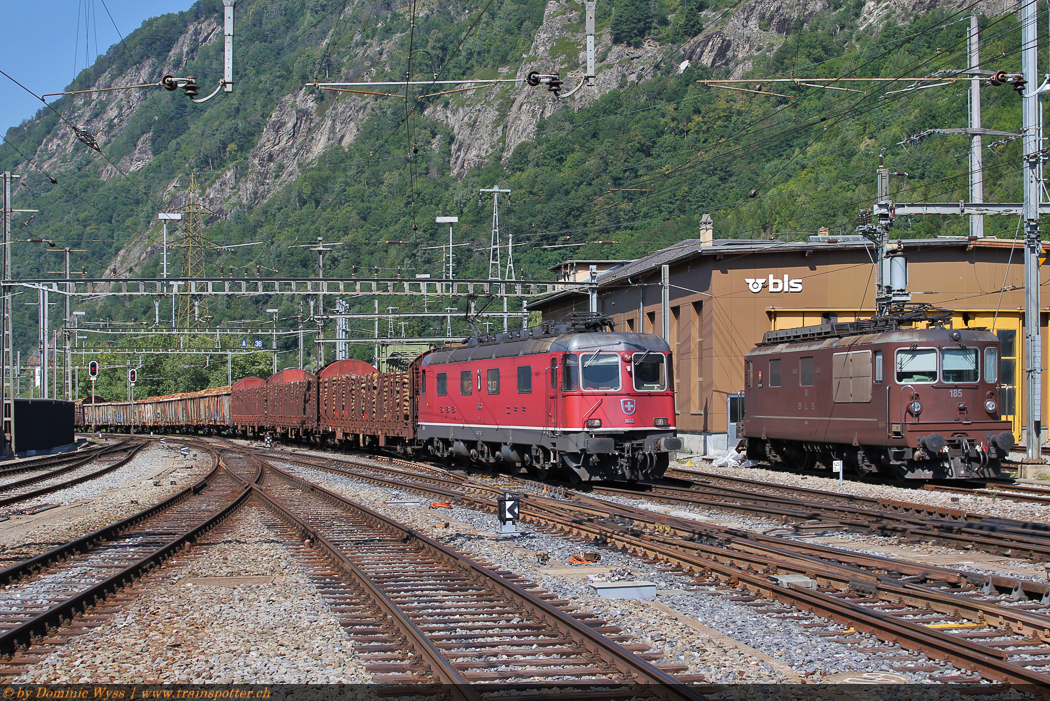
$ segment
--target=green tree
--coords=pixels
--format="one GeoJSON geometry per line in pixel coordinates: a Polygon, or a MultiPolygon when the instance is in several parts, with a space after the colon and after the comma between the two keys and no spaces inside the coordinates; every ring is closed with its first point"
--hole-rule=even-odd
{"type": "Polygon", "coordinates": [[[701,33],[704,27],[700,13],[708,6],[706,0],[682,0],[680,9],[676,18],[673,37],[676,42],[681,43],[701,33]]]}
{"type": "Polygon", "coordinates": [[[618,0],[615,4],[611,25],[614,41],[618,43],[626,43],[637,47],[649,32],[653,24],[653,15],[649,0],[618,0]]]}

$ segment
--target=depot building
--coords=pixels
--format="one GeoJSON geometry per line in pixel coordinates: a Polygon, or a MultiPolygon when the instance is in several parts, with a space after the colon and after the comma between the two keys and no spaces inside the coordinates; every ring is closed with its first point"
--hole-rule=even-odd
{"type": "MultiPolygon", "coordinates": [[[[597,275],[597,310],[613,319],[618,331],[653,333],[664,337],[672,348],[677,408],[677,427],[687,450],[708,455],[736,445],[735,426],[742,397],[744,356],[767,331],[873,317],[877,276],[874,245],[859,236],[812,236],[801,242],[713,239],[709,223],[699,239],[685,240],[635,261],[569,261],[553,268],[560,280],[586,282],[588,270],[597,275]]],[[[1001,341],[1001,404],[1005,419],[1012,421],[1016,440],[1025,443],[1024,325],[1024,242],[986,238],[949,237],[891,241],[908,262],[908,291],[913,301],[951,310],[953,327],[984,327],[996,333],[1001,341]]],[[[545,320],[559,320],[574,312],[587,312],[590,302],[586,288],[559,291],[529,304],[529,310],[540,310],[545,320]]],[[[1047,357],[1048,294],[1044,293],[1041,303],[1043,358],[1047,357]]],[[[1043,379],[1042,413],[1046,417],[1048,377],[1043,379]]],[[[1040,269],[1041,288],[1046,288],[1050,270],[1040,269]]]]}

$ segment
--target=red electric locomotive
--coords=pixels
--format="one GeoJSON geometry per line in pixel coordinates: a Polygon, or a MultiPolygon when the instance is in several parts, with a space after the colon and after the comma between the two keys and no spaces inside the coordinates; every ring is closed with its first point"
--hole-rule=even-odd
{"type": "Polygon", "coordinates": [[[916,319],[895,316],[769,332],[745,358],[745,412],[741,433],[748,458],[808,468],[819,466],[830,469],[832,460],[842,460],[847,471],[904,479],[989,478],[1000,476],[1000,462],[1015,444],[1010,423],[1001,419],[998,394],[999,342],[995,335],[983,329],[945,329],[942,316],[925,319],[934,323],[932,328],[902,328],[916,319]]]}
{"type": "Polygon", "coordinates": [[[681,439],[675,436],[675,408],[669,348],[662,338],[650,334],[613,333],[610,319],[587,315],[562,324],[546,323],[539,329],[472,339],[466,346],[429,352],[416,361],[414,371],[418,371],[417,438],[433,455],[446,458],[457,456],[477,462],[503,462],[522,465],[540,476],[551,469],[562,469],[573,481],[657,479],[668,468],[669,452],[681,449],[681,439]]]}

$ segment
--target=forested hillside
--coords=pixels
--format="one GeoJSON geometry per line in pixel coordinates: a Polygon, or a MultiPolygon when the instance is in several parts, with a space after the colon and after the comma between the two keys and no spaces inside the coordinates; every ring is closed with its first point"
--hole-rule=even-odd
{"type": "MultiPolygon", "coordinates": [[[[435,216],[458,216],[456,253],[456,277],[488,277],[492,201],[478,190],[499,186],[513,191],[501,202],[501,231],[514,234],[517,278],[546,279],[550,266],[565,258],[632,258],[696,235],[699,219],[710,212],[717,237],[806,237],[821,227],[852,233],[859,210],[872,206],[879,154],[894,172],[893,197],[900,202],[968,200],[967,136],[921,132],[967,126],[967,85],[961,81],[918,90],[913,79],[965,69],[969,12],[950,6],[877,17],[860,0],[794,4],[770,1],[628,0],[598,3],[598,85],[563,100],[522,80],[528,72],[560,70],[567,88],[575,86],[583,59],[583,5],[569,0],[459,0],[439,3],[326,0],[242,0],[238,1],[234,92],[201,105],[160,88],[64,97],[9,134],[0,148],[0,168],[23,175],[14,206],[41,212],[15,229],[17,238],[45,238],[74,249],[73,268],[91,277],[160,277],[160,214],[186,205],[193,173],[208,211],[205,239],[213,245],[260,244],[205,252],[209,276],[304,276],[316,274],[316,255],[303,246],[320,238],[341,244],[326,258],[326,277],[440,275],[447,228],[434,223],[435,216]],[[403,79],[411,49],[413,79],[518,77],[519,83],[445,95],[421,86],[404,97],[335,93],[307,86],[313,80],[403,79]],[[750,79],[727,90],[697,81],[727,75],[750,79]],[[820,88],[817,78],[878,78],[897,82],[838,82],[820,88]],[[73,126],[97,140],[99,151],[79,140],[73,126]]],[[[154,82],[165,74],[194,75],[207,93],[221,75],[221,1],[201,0],[188,12],[152,19],[77,78],[71,89],[154,82]]],[[[985,137],[986,201],[1018,201],[1021,196],[1019,139],[985,137]]],[[[1013,14],[980,17],[982,69],[1019,71],[1019,28],[1013,14]]],[[[226,364],[180,373],[184,358],[146,372],[151,392],[180,391],[225,379],[226,364]]],[[[1020,95],[1008,85],[982,89],[984,127],[1017,134],[1020,129],[1020,95]]],[[[270,318],[263,310],[277,304],[282,320],[303,312],[291,301],[237,299],[209,304],[212,323],[270,318]]],[[[93,319],[154,323],[152,301],[99,301],[81,308],[93,319]]],[[[62,264],[58,256],[42,256],[39,244],[19,243],[13,249],[17,278],[47,277],[62,264]]],[[[964,235],[963,219],[926,217],[897,222],[894,236],[964,235]]],[[[35,307],[18,305],[16,344],[27,355],[35,345],[35,307]]],[[[1016,220],[990,218],[989,235],[1014,236],[1016,220]]],[[[182,253],[169,249],[172,275],[178,275],[182,253]]],[[[352,310],[372,311],[372,302],[348,300],[352,310]]],[[[407,333],[426,333],[428,325],[412,322],[407,333]]],[[[235,376],[260,370],[243,362],[235,376]]]]}

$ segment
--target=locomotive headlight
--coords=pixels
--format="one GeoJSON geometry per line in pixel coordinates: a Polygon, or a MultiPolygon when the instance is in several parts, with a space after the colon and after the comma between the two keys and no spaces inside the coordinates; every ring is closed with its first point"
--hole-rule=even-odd
{"type": "Polygon", "coordinates": [[[601,419],[588,419],[586,422],[586,427],[593,429],[599,428],[603,425],[601,419]]]}
{"type": "Polygon", "coordinates": [[[917,416],[922,412],[922,403],[916,400],[911,402],[908,406],[908,410],[912,415],[917,416]]]}
{"type": "Polygon", "coordinates": [[[667,418],[654,418],[654,427],[669,427],[669,422],[667,418]]]}
{"type": "Polygon", "coordinates": [[[996,412],[997,406],[996,402],[992,399],[988,399],[984,404],[984,408],[989,414],[993,414],[996,412]]]}

